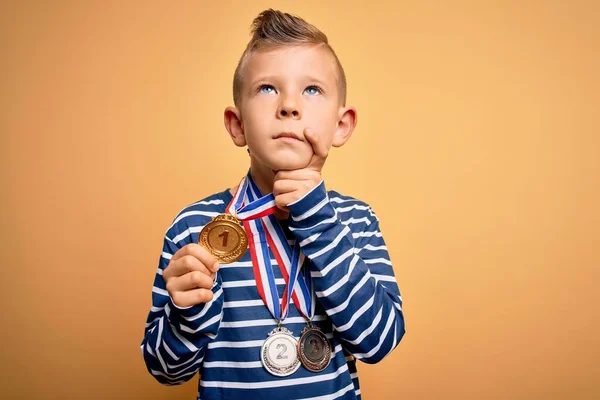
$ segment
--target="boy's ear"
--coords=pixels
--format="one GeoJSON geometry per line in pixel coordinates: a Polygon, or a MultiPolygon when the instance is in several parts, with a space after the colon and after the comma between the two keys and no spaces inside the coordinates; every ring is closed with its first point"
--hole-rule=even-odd
{"type": "Polygon", "coordinates": [[[349,139],[357,123],[357,110],[353,107],[347,107],[343,108],[340,108],[340,113],[338,122],[337,127],[334,133],[332,144],[333,147],[340,147],[346,143],[349,139]]]}
{"type": "Polygon", "coordinates": [[[239,147],[242,147],[246,145],[246,141],[244,133],[243,128],[240,111],[236,108],[230,106],[225,109],[224,114],[224,121],[225,127],[232,139],[235,145],[239,147]]]}

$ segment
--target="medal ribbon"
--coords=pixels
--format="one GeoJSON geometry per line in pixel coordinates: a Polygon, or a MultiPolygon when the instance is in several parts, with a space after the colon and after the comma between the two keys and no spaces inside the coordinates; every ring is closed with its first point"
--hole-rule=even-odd
{"type": "MultiPolygon", "coordinates": [[[[305,274],[299,279],[299,274],[305,258],[301,252],[298,241],[291,249],[283,230],[280,225],[275,216],[271,214],[261,219],[261,223],[266,234],[267,241],[276,259],[283,277],[286,284],[284,292],[282,308],[282,317],[286,318],[290,294],[290,288],[292,288],[291,294],[295,304],[302,315],[311,320],[314,308],[312,303],[311,296],[312,282],[310,278],[310,272],[308,268],[304,268],[305,274]],[[308,272],[308,280],[306,280],[306,272],[308,272]]],[[[252,197],[258,197],[260,192],[254,181],[249,177],[250,190],[249,192],[252,197]]]]}
{"type": "Polygon", "coordinates": [[[292,297],[299,310],[306,318],[311,319],[313,315],[315,301],[309,269],[305,267],[303,276],[298,280],[304,259],[297,242],[292,249],[288,242],[284,232],[274,214],[276,209],[275,199],[272,193],[262,196],[249,171],[247,176],[243,178],[232,200],[227,208],[227,212],[241,220],[247,233],[254,274],[257,285],[257,289],[264,303],[277,321],[281,321],[286,318],[289,308],[290,297],[292,297]],[[270,260],[269,249],[270,247],[276,259],[285,282],[285,287],[283,297],[280,302],[270,260]]]}

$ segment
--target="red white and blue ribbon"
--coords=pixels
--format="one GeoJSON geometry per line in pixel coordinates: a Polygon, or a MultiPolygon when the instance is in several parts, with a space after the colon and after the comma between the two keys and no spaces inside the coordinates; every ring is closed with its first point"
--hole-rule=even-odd
{"type": "Polygon", "coordinates": [[[263,196],[250,204],[247,199],[247,194],[249,187],[249,182],[252,179],[249,171],[247,176],[242,179],[235,194],[226,211],[241,221],[251,220],[274,214],[277,208],[275,204],[275,199],[272,193],[265,196],[263,196]],[[244,207],[244,201],[246,204],[244,207]]]}
{"type": "MultiPolygon", "coordinates": [[[[306,318],[311,319],[313,315],[314,306],[311,296],[312,282],[310,276],[310,272],[308,268],[304,268],[304,275],[299,279],[300,273],[304,260],[304,255],[301,253],[299,244],[296,242],[293,248],[291,248],[281,227],[275,216],[271,214],[261,219],[268,243],[276,259],[279,266],[286,285],[283,298],[284,302],[282,306],[289,305],[290,287],[294,288],[291,294],[295,304],[299,310],[306,318]]],[[[249,175],[249,189],[250,202],[254,198],[260,197],[260,191],[249,175]]],[[[286,315],[284,312],[282,316],[284,319],[286,315]]],[[[286,310],[283,306],[281,310],[286,310]]]]}
{"type": "Polygon", "coordinates": [[[257,285],[257,289],[263,301],[275,319],[280,322],[287,317],[291,296],[299,310],[306,318],[311,319],[314,313],[315,297],[312,291],[312,283],[309,268],[304,268],[302,275],[300,273],[304,258],[298,242],[291,248],[283,231],[274,214],[276,209],[275,199],[272,193],[263,197],[249,172],[247,176],[243,178],[232,200],[227,208],[227,212],[241,220],[247,233],[254,274],[257,285]],[[284,295],[280,302],[271,265],[269,247],[275,257],[285,282],[284,295]]]}

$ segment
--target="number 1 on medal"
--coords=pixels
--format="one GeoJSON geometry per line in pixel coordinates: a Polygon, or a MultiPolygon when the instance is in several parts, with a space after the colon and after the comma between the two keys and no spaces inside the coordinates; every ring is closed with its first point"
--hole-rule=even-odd
{"type": "Polygon", "coordinates": [[[217,237],[223,237],[223,242],[222,246],[225,247],[227,246],[228,236],[229,232],[226,230],[225,230],[217,237]]]}

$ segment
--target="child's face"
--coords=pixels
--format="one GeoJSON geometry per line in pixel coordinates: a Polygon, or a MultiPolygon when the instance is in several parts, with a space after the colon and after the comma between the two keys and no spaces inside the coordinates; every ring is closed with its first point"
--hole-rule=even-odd
{"type": "Polygon", "coordinates": [[[304,128],[311,128],[327,145],[328,150],[332,145],[341,146],[348,137],[339,138],[339,122],[347,109],[341,106],[337,80],[338,74],[336,63],[334,58],[327,48],[319,45],[289,46],[255,52],[247,60],[243,70],[243,88],[239,113],[241,133],[251,155],[264,166],[273,170],[293,170],[306,167],[313,154],[312,146],[304,136],[304,128]],[[295,136],[296,138],[285,137],[281,135],[295,136]]]}

